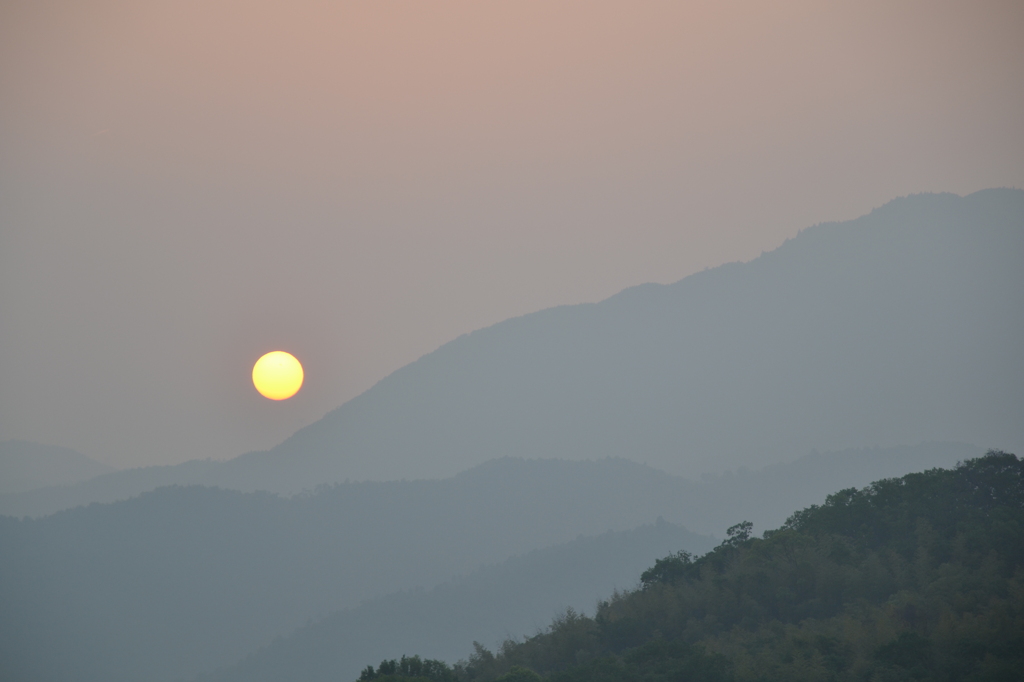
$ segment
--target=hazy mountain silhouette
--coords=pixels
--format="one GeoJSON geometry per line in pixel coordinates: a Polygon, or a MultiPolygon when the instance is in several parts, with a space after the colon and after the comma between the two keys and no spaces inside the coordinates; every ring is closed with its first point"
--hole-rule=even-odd
{"type": "Polygon", "coordinates": [[[220,463],[206,460],[194,460],[178,465],[143,467],[117,471],[97,476],[76,484],[66,485],[52,485],[23,492],[0,494],[0,515],[15,516],[40,516],[96,502],[107,503],[126,499],[163,486],[178,485],[198,485],[215,486],[252,492],[259,488],[231,485],[232,477],[223,475],[223,469],[220,463]]]}
{"type": "MultiPolygon", "coordinates": [[[[946,679],[1018,680],[1024,658],[1024,595],[1021,570],[1024,555],[1024,466],[1012,453],[992,452],[948,469],[935,469],[835,492],[824,502],[787,515],[786,523],[758,538],[745,523],[729,529],[730,538],[699,559],[673,551],[633,577],[637,587],[615,594],[607,589],[592,618],[573,612],[558,615],[546,630],[517,641],[505,641],[494,653],[470,649],[467,642],[501,639],[494,624],[516,621],[522,602],[540,596],[532,583],[550,583],[550,575],[589,577],[591,565],[605,565],[605,553],[644,553],[639,541],[668,524],[590,539],[539,552],[428,592],[398,594],[334,615],[258,652],[233,668],[211,677],[217,682],[276,682],[356,679],[359,649],[369,661],[402,658],[404,675],[382,666],[364,670],[358,679],[386,682],[427,682],[540,680],[579,681],[643,680],[946,679]],[[428,659],[463,660],[456,670],[435,666],[421,675],[404,661],[413,652],[428,659]],[[444,638],[449,631],[466,632],[463,647],[452,647],[444,638]],[[395,642],[414,640],[420,645],[402,650],[395,642]]],[[[571,580],[549,595],[549,612],[577,590],[571,580]]]]}
{"type": "Polygon", "coordinates": [[[204,487],[165,487],[130,500],[74,509],[36,520],[0,517],[0,665],[36,666],[32,677],[91,679],[168,679],[228,665],[313,618],[396,590],[432,586],[486,564],[585,535],[627,530],[660,518],[705,533],[721,535],[725,528],[749,517],[762,529],[775,525],[795,508],[823,501],[827,493],[875,479],[967,459],[980,451],[964,444],[936,444],[911,448],[814,454],[793,463],[693,481],[621,459],[588,461],[497,459],[445,480],[343,483],[288,500],[268,493],[244,493],[204,487]]]}
{"type": "MultiPolygon", "coordinates": [[[[358,680],[382,682],[622,682],[664,682],[672,679],[698,682],[791,682],[795,680],[1020,680],[1024,664],[1024,463],[1012,454],[994,451],[949,470],[937,469],[833,493],[824,503],[794,512],[783,526],[755,538],[746,523],[729,529],[729,538],[703,557],[674,552],[640,574],[640,588],[599,601],[594,617],[568,612],[554,620],[546,631],[520,641],[505,642],[494,654],[481,647],[459,665],[407,655],[363,670],[358,680]]],[[[282,665],[271,680],[322,679],[310,662],[294,661],[294,676],[282,665]]]]}
{"type": "Polygon", "coordinates": [[[725,265],[665,286],[650,284],[629,289],[601,303],[554,308],[507,321],[461,337],[400,370],[268,452],[247,454],[228,463],[270,486],[298,488],[316,481],[440,476],[499,455],[570,458],[625,457],[675,473],[695,475],[732,466],[769,464],[809,451],[936,441],[957,441],[1020,450],[1024,444],[1024,360],[1024,190],[986,190],[966,197],[930,194],[898,199],[855,221],[817,225],[751,262],[725,265]]]}
{"type": "Polygon", "coordinates": [[[111,467],[101,463],[71,449],[17,440],[0,441],[0,494],[20,493],[48,486],[62,486],[81,482],[115,470],[111,467]]]}
{"type": "MultiPolygon", "coordinates": [[[[618,482],[611,474],[614,468],[597,461],[566,469],[587,480],[602,479],[599,485],[610,494],[639,503],[656,490],[666,490],[664,501],[678,495],[671,512],[660,506],[656,512],[699,532],[714,534],[745,518],[756,519],[759,527],[772,527],[783,522],[794,504],[811,504],[837,489],[867,485],[870,481],[934,467],[947,467],[983,453],[983,448],[957,443],[926,443],[911,447],[873,448],[811,454],[788,463],[773,465],[754,471],[743,469],[716,475],[705,475],[701,482],[669,475],[641,466],[630,471],[644,475],[628,475],[618,482]]],[[[201,484],[216,481],[225,470],[213,462],[197,461],[174,467],[151,467],[97,477],[79,485],[47,488],[20,494],[0,496],[0,514],[15,516],[41,516],[95,501],[110,502],[150,490],[156,485],[201,484]]],[[[532,488],[545,485],[546,467],[568,465],[506,458],[476,467],[460,475],[465,481],[501,469],[518,486],[532,488]]],[[[564,481],[566,485],[580,485],[582,481],[564,481]]],[[[624,460],[619,465],[629,468],[624,460]]]]}
{"type": "MultiPolygon", "coordinates": [[[[38,510],[93,500],[122,498],[170,482],[193,482],[244,490],[298,491],[332,481],[444,477],[500,455],[578,459],[620,456],[689,476],[741,466],[760,467],[812,451],[949,440],[1024,451],[1024,362],[1018,345],[1024,330],[1024,190],[992,189],[966,196],[927,194],[898,199],[854,221],[817,225],[749,263],[734,263],[698,273],[671,285],[639,285],[599,303],[559,307],[516,318],[458,338],[400,370],[269,451],[246,454],[226,462],[199,462],[114,473],[71,491],[40,491],[38,510]]],[[[3,501],[8,514],[36,503],[3,501]]]]}
{"type": "Polygon", "coordinates": [[[364,666],[413,651],[432,657],[453,661],[470,655],[474,639],[491,646],[509,637],[534,634],[547,626],[552,618],[569,607],[579,612],[593,612],[599,598],[605,598],[615,589],[635,588],[640,573],[657,559],[682,548],[702,553],[711,549],[713,543],[678,526],[661,522],[628,531],[581,538],[565,544],[534,551],[427,590],[406,591],[369,601],[355,608],[341,611],[275,642],[233,667],[203,679],[219,682],[301,679],[307,682],[322,680],[355,680],[364,666]]]}
{"type": "Polygon", "coordinates": [[[695,485],[625,460],[590,462],[504,460],[494,461],[448,480],[342,484],[286,500],[268,493],[247,493],[195,486],[162,488],[126,501],[69,510],[39,520],[0,518],[0,670],[24,670],[24,679],[147,680],[172,679],[229,664],[315,617],[397,590],[434,585],[512,556],[586,535],[631,529],[660,517],[675,521],[685,514],[685,498],[679,484],[695,485]]]}
{"type": "Polygon", "coordinates": [[[910,447],[874,448],[810,454],[790,463],[771,465],[756,471],[742,469],[721,474],[702,476],[702,485],[684,521],[689,528],[719,535],[724,529],[743,520],[752,520],[757,533],[781,526],[794,510],[819,503],[831,492],[849,488],[861,488],[879,479],[894,478],[939,467],[951,468],[959,462],[984,455],[984,449],[957,443],[928,443],[910,447]]]}

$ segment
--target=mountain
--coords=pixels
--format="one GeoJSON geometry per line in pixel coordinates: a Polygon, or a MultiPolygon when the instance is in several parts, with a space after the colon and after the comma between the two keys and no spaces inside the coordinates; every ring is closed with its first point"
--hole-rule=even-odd
{"type": "Polygon", "coordinates": [[[711,549],[712,543],[708,537],[695,535],[681,527],[663,521],[625,532],[610,532],[527,553],[426,590],[406,591],[367,601],[356,608],[342,610],[273,643],[234,666],[202,679],[208,682],[220,682],[301,679],[305,681],[355,679],[366,665],[413,650],[435,658],[454,660],[470,656],[474,639],[493,644],[514,636],[535,634],[567,607],[582,612],[595,608],[598,599],[616,590],[636,587],[638,574],[658,558],[681,548],[700,553],[711,549]]]}
{"type": "Polygon", "coordinates": [[[247,493],[195,486],[162,488],[125,501],[81,507],[38,519],[0,518],[0,670],[21,670],[20,679],[171,680],[228,665],[312,619],[397,590],[431,587],[515,555],[611,530],[626,531],[661,517],[676,522],[686,513],[686,488],[695,484],[625,460],[590,462],[504,460],[494,461],[445,480],[344,483],[289,500],[267,493],[247,493]]]}
{"type": "Polygon", "coordinates": [[[704,475],[697,502],[685,515],[685,523],[693,529],[720,535],[725,528],[744,520],[751,520],[757,532],[781,526],[794,509],[820,503],[833,491],[850,488],[861,488],[881,478],[897,478],[907,474],[937,468],[953,468],[957,463],[982,456],[984,449],[957,443],[928,443],[910,447],[872,448],[810,454],[790,463],[770,465],[756,471],[742,469],[718,475],[704,475]]]}
{"type": "MultiPolygon", "coordinates": [[[[1012,454],[994,451],[949,470],[938,469],[837,492],[824,503],[794,513],[782,527],[757,539],[743,526],[730,529],[730,538],[701,558],[681,551],[660,559],[640,576],[641,588],[601,601],[593,618],[570,612],[555,620],[545,633],[505,644],[494,654],[481,647],[455,668],[433,660],[427,670],[418,657],[365,669],[358,679],[385,682],[541,682],[653,682],[684,679],[696,682],[777,682],[797,680],[933,680],[937,682],[1020,680],[1024,664],[1024,463],[1012,454]]],[[[264,679],[290,679],[286,674],[264,679]]]]}
{"type": "MultiPolygon", "coordinates": [[[[652,519],[659,514],[701,533],[715,534],[743,519],[755,519],[760,529],[782,524],[794,505],[818,503],[832,490],[867,485],[870,481],[935,467],[952,467],[956,462],[983,455],[984,449],[960,443],[925,443],[914,446],[858,449],[810,454],[785,464],[775,464],[753,471],[744,468],[715,475],[705,474],[699,482],[620,461],[617,466],[633,473],[614,481],[614,467],[600,461],[574,464],[504,458],[484,464],[461,474],[462,481],[501,472],[522,487],[534,489],[552,474],[570,490],[581,483],[564,478],[569,475],[596,480],[605,477],[600,485],[610,494],[639,503],[653,495],[661,506],[648,509],[652,519]]],[[[26,493],[0,496],[0,514],[12,516],[42,516],[92,502],[110,502],[162,486],[178,483],[193,485],[219,480],[212,471],[217,463],[197,461],[178,466],[137,469],[99,477],[78,485],[45,488],[26,493]]]]}
{"type": "Polygon", "coordinates": [[[497,459],[444,480],[343,483],[291,498],[202,487],[165,487],[126,501],[77,508],[39,519],[0,519],[0,669],[35,666],[27,677],[83,680],[174,679],[226,666],[317,617],[399,590],[430,587],[511,556],[607,531],[623,532],[659,518],[711,535],[747,518],[768,527],[796,506],[822,502],[829,490],[858,485],[874,478],[955,462],[979,454],[976,448],[952,443],[912,448],[813,454],[793,463],[693,481],[622,459],[591,461],[497,459]]]}
{"type": "Polygon", "coordinates": [[[82,482],[100,475],[115,471],[112,467],[105,465],[71,449],[16,440],[0,441],[0,495],[24,492],[49,486],[63,486],[82,482]]]}
{"type": "Polygon", "coordinates": [[[855,221],[818,225],[750,263],[727,265],[694,275],[675,284],[638,286],[600,303],[550,309],[465,335],[402,369],[270,451],[250,453],[226,462],[198,462],[117,472],[71,488],[0,498],[0,513],[42,513],[91,501],[120,499],[169,483],[215,485],[235,489],[290,493],[341,480],[441,477],[500,455],[570,458],[626,457],[691,476],[738,466],[763,466],[811,450],[948,440],[1015,448],[1024,441],[1024,365],[1015,343],[1024,331],[1024,191],[988,190],[967,196],[919,195],[896,200],[855,221]]]}
{"type": "Polygon", "coordinates": [[[194,485],[217,486],[236,490],[240,489],[231,478],[217,474],[222,471],[219,463],[207,460],[193,460],[177,465],[142,467],[105,473],[74,484],[54,485],[0,495],[0,515],[13,516],[41,516],[92,503],[107,503],[126,499],[163,486],[180,485],[194,485]]]}
{"type": "Polygon", "coordinates": [[[955,441],[1024,450],[1024,366],[1018,340],[1024,337],[1024,190],[992,189],[965,196],[928,194],[899,198],[854,221],[816,225],[751,262],[722,265],[668,285],[647,284],[629,289],[600,303],[558,307],[517,318],[460,337],[398,371],[271,450],[246,454],[225,462],[203,462],[114,473],[71,492],[50,491],[4,504],[6,510],[26,507],[47,496],[49,510],[61,499],[118,499],[174,481],[289,494],[335,481],[442,478],[499,456],[575,459],[623,457],[688,477],[744,466],[758,468],[811,451],[903,445],[929,441],[955,441]]]}
{"type": "Polygon", "coordinates": [[[737,466],[763,466],[811,451],[950,440],[1006,448],[1024,447],[1024,363],[1019,340],[1024,337],[1024,190],[984,190],[969,196],[919,195],[898,199],[857,220],[815,226],[749,263],[735,263],[692,275],[675,284],[636,286],[600,303],[560,307],[517,318],[462,336],[382,380],[374,387],[267,452],[244,455],[227,463],[247,485],[296,490],[320,481],[444,476],[499,455],[577,459],[621,456],[689,477],[737,466]]]}

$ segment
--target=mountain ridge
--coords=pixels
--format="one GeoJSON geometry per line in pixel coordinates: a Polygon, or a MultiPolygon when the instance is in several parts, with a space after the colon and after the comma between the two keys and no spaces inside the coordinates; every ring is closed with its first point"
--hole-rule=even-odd
{"type": "MultiPolygon", "coordinates": [[[[464,334],[397,371],[270,450],[247,453],[230,460],[119,472],[70,491],[40,491],[38,507],[48,508],[98,499],[115,499],[174,482],[291,493],[338,481],[442,478],[499,456],[575,459],[624,457],[689,477],[744,466],[765,466],[807,452],[955,440],[1011,450],[1024,450],[1024,366],[1014,340],[1024,336],[1024,190],[990,189],[969,195],[919,194],[894,200],[855,220],[816,224],[752,261],[709,268],[671,284],[641,284],[599,302],[549,308],[464,334]]],[[[0,513],[15,513],[36,503],[27,498],[0,500],[0,513]]]]}
{"type": "Polygon", "coordinates": [[[640,576],[640,588],[601,601],[594,618],[569,611],[536,636],[503,643],[494,654],[482,647],[454,666],[407,656],[365,668],[358,680],[388,682],[511,682],[518,680],[562,682],[657,681],[679,679],[719,682],[815,680],[1019,680],[1024,658],[1024,469],[1014,454],[991,450],[984,456],[960,463],[953,469],[936,469],[835,492],[822,503],[794,512],[781,527],[756,538],[747,523],[729,529],[729,538],[701,558],[682,550],[662,558],[640,576]]]}
{"type": "Polygon", "coordinates": [[[0,441],[0,495],[22,493],[50,486],[76,484],[104,474],[114,472],[114,468],[96,461],[72,449],[35,443],[21,440],[0,441]]]}
{"type": "Polygon", "coordinates": [[[625,531],[663,516],[674,521],[684,514],[680,483],[640,464],[621,460],[614,462],[505,462],[466,477],[440,480],[341,483],[287,499],[267,492],[244,492],[197,486],[167,486],[127,500],[66,510],[38,519],[0,519],[0,670],[24,665],[36,672],[26,678],[130,680],[172,680],[228,664],[317,616],[402,589],[431,586],[517,554],[610,530],[625,531]]]}
{"type": "Polygon", "coordinates": [[[414,589],[386,595],[331,614],[257,650],[234,665],[197,679],[206,682],[253,681],[299,676],[305,679],[354,679],[367,662],[398,656],[411,649],[432,657],[453,660],[467,657],[472,651],[473,638],[493,645],[511,637],[534,634],[567,607],[580,612],[591,611],[599,599],[615,589],[634,588],[640,571],[662,555],[683,547],[694,552],[708,551],[714,542],[664,520],[632,529],[589,536],[515,556],[428,589],[414,589]],[[303,669],[303,662],[314,662],[314,669],[303,669]]]}
{"type": "Polygon", "coordinates": [[[520,553],[610,531],[623,532],[660,518],[709,537],[748,517],[768,526],[800,504],[820,502],[829,490],[857,485],[884,475],[968,459],[979,449],[957,444],[936,444],[907,449],[820,454],[761,473],[741,472],[697,482],[624,459],[594,461],[498,459],[445,480],[340,483],[288,499],[266,492],[249,493],[197,486],[160,488],[128,500],[67,510],[39,519],[0,518],[0,668],[36,660],[72,661],[74,673],[49,676],[58,679],[176,679],[230,664],[315,617],[399,590],[430,586],[520,553]],[[831,477],[819,476],[822,468],[835,472],[831,477]]]}
{"type": "Polygon", "coordinates": [[[726,264],[670,284],[633,287],[599,303],[557,307],[513,319],[462,336],[383,379],[377,385],[266,452],[243,455],[234,462],[303,465],[325,477],[380,478],[452,473],[483,456],[629,457],[675,473],[696,473],[712,464],[770,463],[770,458],[749,452],[760,448],[778,458],[787,452],[937,440],[977,441],[983,434],[1010,448],[1023,436],[1018,425],[999,421],[962,401],[965,416],[954,416],[945,395],[981,394],[981,380],[1024,411],[1023,397],[1005,374],[1024,379],[1024,365],[1005,341],[1024,328],[1019,291],[1024,290],[1019,266],[1024,255],[1024,191],[987,190],[970,195],[917,195],[893,201],[852,222],[818,224],[750,262],[726,264]],[[712,356],[717,363],[710,374],[686,363],[665,340],[688,344],[696,356],[712,356]],[[899,394],[909,378],[928,388],[895,406],[875,405],[879,393],[899,394]],[[737,419],[722,419],[740,403],[750,435],[727,444],[737,419]],[[834,372],[840,359],[865,371],[834,372]],[[759,286],[767,273],[773,277],[771,292],[759,286]],[[764,392],[755,400],[742,398],[753,387],[764,392]],[[692,415],[685,428],[674,426],[680,415],[692,415]],[[834,333],[818,328],[827,322],[844,328],[834,333]],[[678,393],[689,379],[700,391],[678,393]],[[614,408],[598,403],[607,396],[617,396],[614,408]],[[886,353],[882,368],[870,352],[886,353]],[[704,467],[680,466],[688,457],[704,467]],[[814,371],[833,383],[810,380],[814,371]],[[701,298],[709,292],[717,296],[711,305],[701,298]],[[756,332],[761,344],[743,343],[756,332]]]}

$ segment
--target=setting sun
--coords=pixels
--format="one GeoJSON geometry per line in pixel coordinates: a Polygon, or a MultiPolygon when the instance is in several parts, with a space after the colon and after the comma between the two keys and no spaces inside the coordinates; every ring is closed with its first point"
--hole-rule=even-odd
{"type": "Polygon", "coordinates": [[[294,356],[284,351],[274,351],[264,355],[257,360],[252,371],[253,384],[260,394],[271,400],[285,400],[296,394],[301,387],[304,379],[304,372],[302,366],[294,356]]]}

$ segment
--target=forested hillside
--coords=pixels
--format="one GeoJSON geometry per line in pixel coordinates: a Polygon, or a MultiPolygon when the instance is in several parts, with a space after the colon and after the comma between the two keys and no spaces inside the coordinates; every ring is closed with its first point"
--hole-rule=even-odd
{"type": "MultiPolygon", "coordinates": [[[[929,444],[914,447],[815,454],[758,472],[742,471],[694,482],[621,459],[586,462],[500,458],[445,480],[341,484],[291,499],[192,486],[163,488],[124,502],[73,509],[40,520],[0,518],[0,664],[16,665],[38,677],[75,675],[80,680],[174,679],[232,665],[280,635],[284,639],[253,660],[261,666],[277,657],[293,660],[302,652],[313,670],[335,669],[360,649],[321,645],[342,632],[353,646],[372,634],[366,623],[396,636],[371,640],[364,650],[388,657],[412,649],[435,656],[461,657],[474,637],[492,644],[506,634],[522,635],[543,624],[558,606],[583,604],[589,609],[604,591],[588,588],[584,602],[571,598],[544,606],[540,590],[580,570],[554,565],[547,584],[536,579],[528,590],[487,589],[488,598],[474,599],[460,582],[452,592],[428,591],[457,575],[529,551],[612,530],[625,531],[662,518],[699,532],[721,536],[725,528],[746,518],[756,519],[759,531],[783,521],[794,506],[823,501],[829,491],[980,454],[972,447],[954,444],[929,444]],[[500,595],[516,594],[521,605],[534,598],[536,622],[507,609],[500,595]],[[458,624],[439,639],[430,614],[448,612],[458,624]],[[394,594],[420,586],[428,592],[394,594]],[[315,626],[294,632],[312,618],[315,626]],[[383,598],[356,608],[363,599],[383,598]]],[[[608,554],[602,566],[633,566],[636,570],[600,573],[630,576],[630,580],[575,585],[631,585],[654,555],[643,551],[622,564],[608,554]]]]}
{"type": "Polygon", "coordinates": [[[502,681],[548,679],[554,682],[688,680],[700,681],[885,680],[1020,680],[1024,664],[1024,463],[1012,454],[993,452],[948,470],[938,469],[877,482],[865,488],[842,490],[823,503],[793,514],[782,527],[755,539],[748,524],[737,524],[718,548],[697,559],[683,551],[660,560],[641,575],[642,587],[602,601],[593,619],[569,611],[542,634],[520,641],[507,641],[496,653],[479,646],[471,659],[453,667],[412,657],[364,670],[361,680],[409,679],[502,681]]]}

